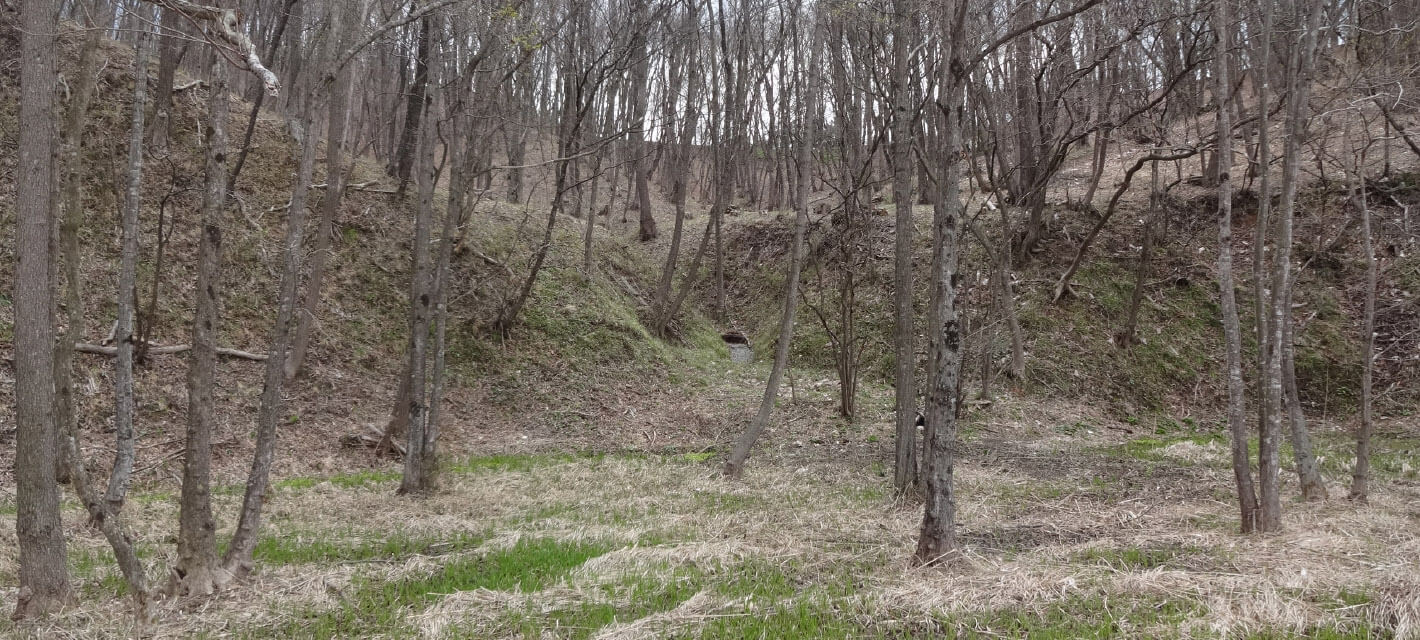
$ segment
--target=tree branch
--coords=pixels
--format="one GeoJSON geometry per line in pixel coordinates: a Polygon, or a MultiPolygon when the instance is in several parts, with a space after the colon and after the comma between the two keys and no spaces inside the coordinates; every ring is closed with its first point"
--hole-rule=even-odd
{"type": "Polygon", "coordinates": [[[228,45],[235,49],[248,69],[262,80],[268,94],[274,97],[279,94],[281,86],[278,77],[262,63],[254,45],[241,30],[237,11],[218,7],[197,4],[184,0],[146,0],[152,4],[178,13],[195,22],[207,22],[211,28],[209,33],[214,33],[228,45]]]}

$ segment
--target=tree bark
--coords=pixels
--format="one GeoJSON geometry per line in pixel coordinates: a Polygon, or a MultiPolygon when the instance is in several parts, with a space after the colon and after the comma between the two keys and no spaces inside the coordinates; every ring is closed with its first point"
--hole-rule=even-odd
{"type": "MultiPolygon", "coordinates": [[[[434,191],[434,138],[431,126],[426,126],[420,137],[416,171],[417,195],[415,235],[412,252],[408,362],[406,370],[408,376],[406,401],[408,408],[408,420],[406,434],[406,450],[401,484],[398,490],[399,494],[413,494],[425,492],[431,480],[424,477],[424,449],[428,409],[426,390],[427,348],[432,293],[429,286],[430,270],[430,236],[434,191]]],[[[426,101],[422,108],[430,108],[426,101]]]]}
{"type": "Polygon", "coordinates": [[[1141,247],[1132,291],[1124,325],[1116,337],[1117,345],[1126,349],[1137,342],[1137,332],[1138,314],[1143,298],[1145,285],[1155,241],[1154,236],[1160,204],[1159,181],[1157,160],[1151,164],[1151,186],[1148,209],[1141,230],[1141,247]]]}
{"type": "MultiPolygon", "coordinates": [[[[672,171],[672,201],[675,211],[675,217],[669,250],[652,306],[655,334],[663,338],[671,318],[667,314],[683,235],[684,223],[687,216],[686,204],[688,193],[695,133],[698,125],[700,110],[698,103],[702,83],[697,79],[695,71],[699,71],[698,43],[693,43],[688,46],[690,58],[686,64],[687,100],[683,126],[679,136],[679,150],[675,157],[676,165],[672,171]]],[[[687,21],[698,22],[696,7],[693,3],[688,9],[687,21]]]]}
{"type": "MultiPolygon", "coordinates": [[[[229,180],[229,184],[235,186],[249,154],[251,141],[255,132],[258,115],[263,106],[266,92],[258,92],[252,103],[240,151],[233,166],[229,180]]],[[[274,58],[287,26],[293,7],[298,0],[285,0],[271,42],[266,51],[266,57],[269,61],[274,58]]]]}
{"type": "Polygon", "coordinates": [[[947,561],[957,553],[953,475],[961,337],[955,302],[958,230],[960,166],[960,120],[964,102],[961,67],[967,3],[963,0],[954,0],[944,12],[943,18],[948,21],[942,34],[949,64],[940,65],[938,106],[942,140],[938,181],[939,197],[934,205],[933,228],[932,292],[928,323],[930,340],[925,434],[924,467],[926,490],[923,518],[914,561],[923,564],[936,564],[947,561]]]}
{"type": "Polygon", "coordinates": [[[188,419],[180,500],[179,529],[177,547],[178,558],[169,589],[174,595],[209,595],[229,582],[230,575],[217,565],[214,521],[210,497],[211,441],[215,408],[213,394],[216,357],[216,341],[220,328],[221,245],[227,192],[227,159],[228,73],[225,59],[216,55],[212,68],[208,112],[205,192],[202,210],[197,270],[196,305],[192,327],[192,350],[189,356],[188,387],[188,419]]]}
{"type": "Polygon", "coordinates": [[[398,192],[401,197],[410,178],[423,112],[425,108],[428,76],[431,18],[426,14],[420,21],[419,33],[416,46],[414,78],[407,97],[405,126],[401,135],[396,162],[396,176],[399,182],[398,192]]]}
{"type": "Polygon", "coordinates": [[[166,8],[162,9],[159,55],[159,65],[154,100],[153,123],[151,130],[151,142],[156,149],[165,149],[172,130],[171,111],[174,79],[177,67],[188,47],[177,34],[181,28],[179,11],[166,8]]]}
{"type": "MultiPolygon", "coordinates": [[[[639,239],[644,242],[658,238],[658,230],[651,204],[647,160],[647,154],[644,130],[648,99],[647,95],[648,67],[649,62],[646,47],[646,36],[643,31],[632,37],[636,40],[631,50],[638,60],[633,64],[631,93],[632,105],[629,127],[632,154],[631,171],[634,179],[637,202],[639,210],[639,239]]],[[[645,11],[645,0],[639,0],[637,6],[638,16],[645,11]]],[[[645,21],[638,18],[637,23],[645,21]]]]}
{"type": "MultiPolygon", "coordinates": [[[[61,436],[77,425],[72,371],[73,367],[74,344],[83,336],[83,284],[80,272],[81,255],[78,232],[83,218],[84,173],[80,153],[83,146],[85,124],[97,80],[96,60],[102,31],[93,26],[106,20],[98,16],[104,5],[91,2],[88,7],[78,11],[86,16],[83,25],[87,28],[78,63],[78,74],[60,133],[60,155],[56,179],[62,184],[59,205],[61,216],[59,227],[58,242],[63,267],[64,303],[67,318],[64,335],[59,338],[54,353],[56,402],[55,407],[55,428],[61,436]]],[[[56,446],[56,478],[61,484],[69,481],[69,466],[66,447],[56,446]]],[[[135,49],[135,55],[139,57],[142,51],[135,49]]],[[[120,454],[123,449],[120,432],[120,454]]],[[[139,44],[145,40],[140,34],[139,44]]]]}
{"type": "MultiPolygon", "coordinates": [[[[121,260],[117,294],[118,315],[114,338],[116,343],[115,386],[115,414],[116,454],[105,494],[90,480],[79,445],[80,435],[76,419],[61,425],[65,430],[60,441],[69,464],[68,475],[93,524],[99,528],[111,546],[135,603],[140,619],[145,618],[150,595],[146,570],[138,556],[132,539],[123,526],[119,511],[124,502],[133,465],[134,451],[133,415],[134,411],[133,371],[134,349],[133,341],[141,184],[148,89],[148,74],[152,36],[148,30],[142,30],[134,47],[134,89],[125,198],[121,226],[121,260]]],[[[65,126],[71,135],[82,135],[84,116],[97,78],[87,71],[93,68],[101,31],[96,29],[87,35],[79,67],[83,74],[65,126]]],[[[78,178],[82,173],[76,154],[68,160],[70,189],[70,213],[76,213],[80,204],[78,178]]],[[[77,299],[70,299],[71,326],[62,347],[73,353],[77,336],[77,299]]],[[[78,297],[77,273],[71,275],[72,298],[78,297]]],[[[89,15],[99,16],[99,2],[94,2],[89,15]]]]}
{"type": "Polygon", "coordinates": [[[1306,133],[1312,70],[1317,42],[1317,32],[1324,3],[1318,2],[1307,8],[1306,27],[1297,46],[1292,51],[1292,73],[1288,83],[1287,136],[1284,142],[1282,189],[1272,272],[1271,310],[1270,327],[1272,348],[1268,355],[1268,370],[1264,382],[1264,398],[1269,414],[1259,437],[1260,530],[1266,532],[1280,531],[1282,524],[1278,477],[1280,469],[1279,452],[1283,395],[1282,356],[1285,327],[1291,320],[1291,311],[1287,303],[1286,290],[1292,276],[1291,256],[1293,241],[1293,223],[1302,140],[1306,133]]]}
{"type": "MultiPolygon", "coordinates": [[[[1308,501],[1325,500],[1328,494],[1311,442],[1304,410],[1301,405],[1295,370],[1295,349],[1292,322],[1284,328],[1282,373],[1283,377],[1284,401],[1288,414],[1295,463],[1303,499],[1308,501]]],[[[1286,295],[1286,304],[1290,308],[1296,280],[1295,275],[1286,295]]]]}
{"type": "Polygon", "coordinates": [[[50,228],[53,215],[52,156],[54,145],[53,109],[56,78],[56,51],[55,42],[57,3],[50,0],[24,0],[21,7],[20,94],[17,174],[26,178],[16,181],[14,308],[16,429],[15,475],[16,491],[16,534],[19,550],[19,592],[12,618],[16,620],[48,614],[74,599],[68,578],[58,488],[55,482],[56,430],[54,419],[54,330],[50,316],[52,306],[50,228]]]}

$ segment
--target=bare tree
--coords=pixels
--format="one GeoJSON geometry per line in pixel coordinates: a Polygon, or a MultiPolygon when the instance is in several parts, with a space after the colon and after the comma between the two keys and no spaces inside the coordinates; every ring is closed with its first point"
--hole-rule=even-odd
{"type": "Polygon", "coordinates": [[[1309,100],[1320,19],[1325,3],[1315,2],[1301,8],[1304,12],[1298,16],[1304,26],[1297,46],[1292,47],[1287,90],[1286,137],[1284,141],[1282,187],[1275,238],[1272,271],[1270,319],[1271,347],[1267,359],[1267,373],[1263,382],[1263,398],[1269,415],[1262,424],[1259,439],[1259,507],[1258,530],[1267,532],[1280,530],[1282,525],[1280,495],[1278,487],[1280,435],[1283,406],[1282,345],[1291,316],[1286,293],[1292,278],[1293,219],[1301,158],[1301,144],[1306,132],[1309,100]]]}
{"type": "Polygon", "coordinates": [[[1349,495],[1349,499],[1363,503],[1368,501],[1368,484],[1370,472],[1371,440],[1374,427],[1373,420],[1376,317],[1377,265],[1371,215],[1367,199],[1367,193],[1364,175],[1365,153],[1359,152],[1354,173],[1353,201],[1360,214],[1363,246],[1366,266],[1366,287],[1363,317],[1362,353],[1363,365],[1361,378],[1360,423],[1356,433],[1356,458],[1349,495]]]}
{"type": "MultiPolygon", "coordinates": [[[[333,251],[331,246],[334,224],[342,203],[348,174],[345,157],[347,124],[350,117],[351,92],[353,88],[351,67],[347,65],[334,71],[334,78],[329,87],[329,101],[326,143],[326,189],[320,201],[320,219],[315,234],[315,246],[311,257],[302,310],[298,317],[289,357],[286,364],[286,375],[289,380],[297,377],[303,368],[315,323],[319,313],[326,270],[333,251]]],[[[332,26],[329,36],[335,48],[342,49],[346,44],[354,24],[358,24],[359,11],[343,2],[333,2],[330,6],[332,26]]]]}
{"type": "Polygon", "coordinates": [[[807,69],[801,69],[794,82],[802,88],[806,109],[801,119],[797,157],[798,171],[797,192],[795,198],[796,215],[790,262],[786,276],[784,306],[780,321],[774,362],[758,412],[748,428],[737,441],[727,460],[724,470],[726,476],[736,478],[740,476],[751,449],[767,424],[777,400],[779,388],[788,360],[797,303],[800,272],[803,260],[803,245],[808,222],[809,185],[812,168],[813,127],[817,125],[818,102],[820,91],[820,47],[818,41],[818,20],[816,15],[807,41],[811,56],[807,69]]]}
{"type": "Polygon", "coordinates": [[[218,567],[214,520],[210,497],[211,467],[211,444],[215,407],[213,393],[216,357],[216,338],[220,323],[219,293],[221,280],[222,240],[227,192],[227,71],[225,61],[218,57],[213,64],[209,90],[205,189],[201,216],[197,271],[196,304],[192,327],[192,350],[189,357],[188,386],[188,418],[180,499],[178,555],[169,590],[178,594],[207,595],[222,587],[230,578],[230,574],[218,567]]]}
{"type": "Polygon", "coordinates": [[[1228,392],[1228,419],[1231,442],[1232,462],[1241,513],[1241,532],[1249,533],[1259,528],[1258,500],[1254,487],[1249,459],[1247,422],[1245,415],[1246,392],[1243,381],[1241,336],[1233,275],[1232,197],[1232,146],[1230,101],[1234,99],[1229,81],[1231,46],[1231,0],[1217,0],[1212,18],[1217,41],[1215,59],[1215,95],[1219,105],[1216,115],[1218,155],[1219,159],[1216,182],[1218,191],[1219,243],[1217,274],[1220,290],[1226,354],[1226,377],[1228,392]]]}
{"type": "Polygon", "coordinates": [[[917,8],[912,0],[895,0],[892,39],[892,133],[889,143],[889,158],[892,170],[895,217],[894,269],[895,437],[894,485],[899,492],[904,492],[917,482],[916,435],[917,398],[916,379],[916,351],[913,254],[915,229],[911,188],[911,156],[918,113],[913,104],[914,95],[909,89],[911,23],[915,20],[917,8]]]}
{"type": "Polygon", "coordinates": [[[16,182],[15,274],[14,278],[16,438],[15,472],[16,494],[16,533],[19,549],[19,592],[12,617],[16,620],[42,615],[59,608],[73,598],[68,576],[55,469],[57,432],[54,411],[54,329],[51,322],[52,290],[50,286],[51,252],[49,240],[53,210],[51,153],[54,147],[54,99],[56,80],[56,1],[26,0],[21,4],[20,99],[18,150],[18,174],[27,177],[16,182]]]}

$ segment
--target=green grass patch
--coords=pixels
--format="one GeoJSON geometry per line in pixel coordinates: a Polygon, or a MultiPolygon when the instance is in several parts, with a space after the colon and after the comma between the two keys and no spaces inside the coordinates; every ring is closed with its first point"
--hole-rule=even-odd
{"type": "MultiPolygon", "coordinates": [[[[533,608],[510,613],[493,633],[503,638],[515,631],[525,638],[563,638],[579,640],[593,636],[600,630],[613,624],[630,622],[654,614],[673,610],[705,588],[706,575],[695,568],[681,568],[671,571],[667,580],[654,575],[624,576],[618,580],[597,585],[599,598],[583,601],[571,607],[545,612],[533,608]]],[[[465,637],[479,637],[472,629],[465,637]]]]}
{"type": "Polygon", "coordinates": [[[569,572],[591,558],[611,550],[611,545],[587,542],[568,543],[550,539],[520,540],[511,548],[493,551],[479,556],[454,559],[432,574],[393,581],[383,581],[370,578],[357,578],[354,591],[337,609],[310,613],[292,620],[284,629],[272,630],[275,636],[329,638],[361,635],[412,636],[415,632],[405,626],[404,619],[408,613],[426,608],[443,596],[454,592],[481,589],[508,591],[536,592],[557,583],[569,572]]]}
{"type": "Polygon", "coordinates": [[[377,538],[345,538],[331,532],[298,532],[263,537],[254,549],[254,557],[264,563],[278,565],[321,563],[355,562],[382,559],[397,559],[417,555],[436,555],[457,552],[475,548],[486,539],[486,534],[462,532],[446,538],[418,537],[400,533],[384,534],[377,538]]]}
{"type": "MultiPolygon", "coordinates": [[[[1169,436],[1136,438],[1117,445],[1103,447],[1102,452],[1108,457],[1120,459],[1129,458],[1152,462],[1168,462],[1183,465],[1190,464],[1186,461],[1172,458],[1162,453],[1162,449],[1181,442],[1191,442],[1200,446],[1221,445],[1226,447],[1229,441],[1225,434],[1217,433],[1200,433],[1187,436],[1169,436]]],[[[1255,454],[1256,441],[1251,443],[1255,454]]]]}
{"type": "Polygon", "coordinates": [[[395,471],[365,470],[339,474],[332,476],[327,479],[332,485],[342,488],[358,488],[394,482],[398,481],[402,476],[401,472],[395,471]]]}

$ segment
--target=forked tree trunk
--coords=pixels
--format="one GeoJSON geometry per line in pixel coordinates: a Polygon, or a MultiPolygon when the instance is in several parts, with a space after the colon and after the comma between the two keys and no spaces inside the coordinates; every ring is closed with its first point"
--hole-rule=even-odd
{"type": "MultiPolygon", "coordinates": [[[[145,30],[139,34],[134,57],[134,89],[125,198],[121,227],[121,259],[118,289],[118,320],[115,336],[117,347],[115,370],[115,425],[117,452],[105,495],[92,481],[86,469],[79,444],[80,438],[77,421],[70,420],[61,439],[69,464],[69,477],[93,524],[99,528],[112,548],[141,618],[145,618],[150,596],[146,570],[138,556],[132,539],[124,529],[119,511],[124,501],[133,465],[133,421],[134,403],[133,380],[133,321],[134,315],[138,225],[142,171],[148,72],[152,35],[145,30]]],[[[87,38],[80,64],[81,71],[91,69],[100,31],[94,30],[87,38]]],[[[71,109],[86,103],[93,88],[92,75],[85,72],[71,109]]],[[[82,116],[76,120],[71,110],[69,126],[71,132],[82,132],[82,116]]],[[[79,170],[78,164],[69,163],[72,179],[79,170]]],[[[72,350],[75,341],[66,337],[65,344],[72,350]]],[[[91,7],[92,15],[99,15],[96,7],[91,7]]]]}
{"type": "Polygon", "coordinates": [[[1278,477],[1280,470],[1279,454],[1283,396],[1282,355],[1287,323],[1291,323],[1291,310],[1287,303],[1286,291],[1292,276],[1293,221],[1301,153],[1301,139],[1305,136],[1308,104],[1318,27],[1323,3],[1318,2],[1306,8],[1305,28],[1297,47],[1293,49],[1287,100],[1287,136],[1284,142],[1284,163],[1282,189],[1273,263],[1270,318],[1271,348],[1268,354],[1268,371],[1263,383],[1264,397],[1269,415],[1263,424],[1259,440],[1260,530],[1267,532],[1280,531],[1282,524],[1278,477]]]}
{"type": "Polygon", "coordinates": [[[473,157],[474,150],[465,148],[459,141],[463,138],[458,128],[458,115],[450,121],[455,125],[452,137],[454,147],[451,153],[451,170],[448,203],[443,220],[437,257],[435,261],[432,287],[434,302],[432,323],[433,327],[432,344],[433,363],[431,372],[427,416],[420,453],[420,491],[427,493],[438,488],[438,445],[443,396],[445,388],[446,338],[449,290],[451,286],[450,269],[454,246],[457,242],[458,224],[463,219],[472,175],[468,168],[472,163],[458,160],[461,153],[473,157]]]}
{"type": "Polygon", "coordinates": [[[55,482],[56,434],[53,409],[54,391],[52,306],[50,232],[53,207],[51,159],[54,143],[53,113],[56,78],[55,42],[57,3],[47,0],[25,0],[21,7],[20,91],[17,174],[26,178],[16,181],[15,209],[14,338],[16,418],[15,454],[16,530],[19,552],[19,592],[12,617],[16,620],[42,615],[61,607],[74,597],[68,578],[58,487],[55,482]]]}

